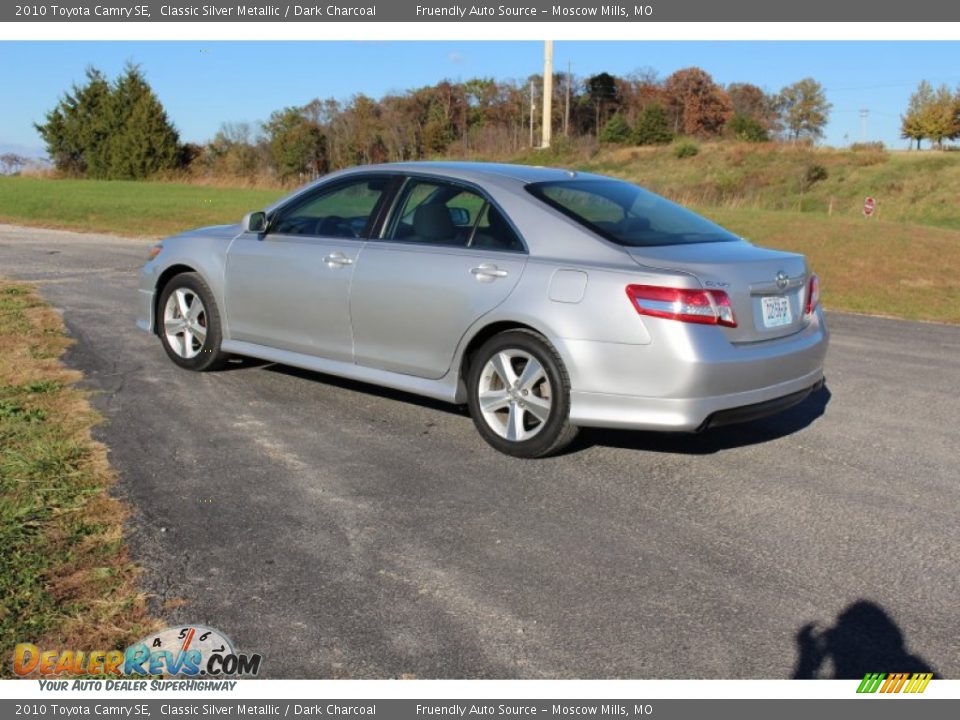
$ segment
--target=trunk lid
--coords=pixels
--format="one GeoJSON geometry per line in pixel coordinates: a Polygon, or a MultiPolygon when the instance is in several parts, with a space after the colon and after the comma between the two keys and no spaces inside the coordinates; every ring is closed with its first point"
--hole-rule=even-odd
{"type": "Polygon", "coordinates": [[[804,255],[757,247],[746,241],[739,241],[624,248],[639,265],[653,268],[685,272],[696,277],[706,289],[724,290],[728,295],[737,321],[737,328],[722,328],[731,342],[755,342],[783,337],[799,331],[805,324],[804,311],[808,273],[804,255]]]}

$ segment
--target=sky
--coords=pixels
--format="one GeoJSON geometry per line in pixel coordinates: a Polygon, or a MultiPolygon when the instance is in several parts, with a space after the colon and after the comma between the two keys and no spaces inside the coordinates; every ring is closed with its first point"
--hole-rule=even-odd
{"type": "MultiPolygon", "coordinates": [[[[0,151],[43,155],[42,143],[33,127],[73,83],[82,81],[85,67],[92,64],[113,78],[128,60],[140,64],[184,141],[202,142],[211,138],[223,122],[262,122],[276,109],[330,96],[343,100],[359,92],[375,97],[438,82],[483,77],[514,80],[542,71],[543,43],[534,41],[246,42],[236,41],[190,42],[0,42],[0,96],[6,99],[0,112],[0,151]]],[[[604,71],[619,75],[652,68],[662,78],[683,67],[700,66],[719,83],[750,82],[772,92],[809,75],[822,83],[833,106],[824,142],[838,147],[858,140],[882,141],[893,149],[907,146],[899,136],[899,117],[920,80],[960,87],[960,42],[798,41],[755,42],[677,41],[596,42],[555,42],[553,67],[560,72],[570,63],[575,75],[586,76],[604,71]],[[868,109],[866,137],[862,138],[860,109],[868,109]]]]}

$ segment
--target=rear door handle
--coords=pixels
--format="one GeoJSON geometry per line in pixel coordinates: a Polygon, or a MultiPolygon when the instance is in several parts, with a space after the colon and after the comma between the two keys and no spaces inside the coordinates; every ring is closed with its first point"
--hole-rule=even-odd
{"type": "Polygon", "coordinates": [[[480,265],[471,269],[470,273],[474,275],[479,282],[491,282],[497,278],[502,278],[508,276],[508,271],[503,269],[499,269],[494,263],[483,263],[480,265]]]}
{"type": "Polygon", "coordinates": [[[343,252],[336,251],[323,258],[323,262],[329,267],[333,269],[337,269],[352,264],[353,260],[342,253],[343,252]]]}

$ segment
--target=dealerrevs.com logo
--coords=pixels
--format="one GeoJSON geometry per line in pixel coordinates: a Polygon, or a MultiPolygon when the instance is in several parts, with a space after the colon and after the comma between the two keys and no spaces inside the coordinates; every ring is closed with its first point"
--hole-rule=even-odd
{"type": "Polygon", "coordinates": [[[231,641],[222,633],[215,629],[198,625],[168,628],[149,635],[122,651],[118,650],[42,650],[30,642],[16,645],[14,656],[14,673],[18,676],[38,675],[46,677],[55,676],[120,676],[125,677],[166,676],[196,678],[201,677],[254,677],[259,673],[263,655],[236,653],[231,641]]]}

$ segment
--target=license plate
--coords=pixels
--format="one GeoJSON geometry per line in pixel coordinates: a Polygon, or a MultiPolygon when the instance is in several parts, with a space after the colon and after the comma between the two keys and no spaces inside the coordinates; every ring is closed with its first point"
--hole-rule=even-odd
{"type": "Polygon", "coordinates": [[[787,297],[779,296],[761,297],[763,322],[765,328],[773,328],[788,325],[792,322],[792,318],[789,301],[787,297]]]}

